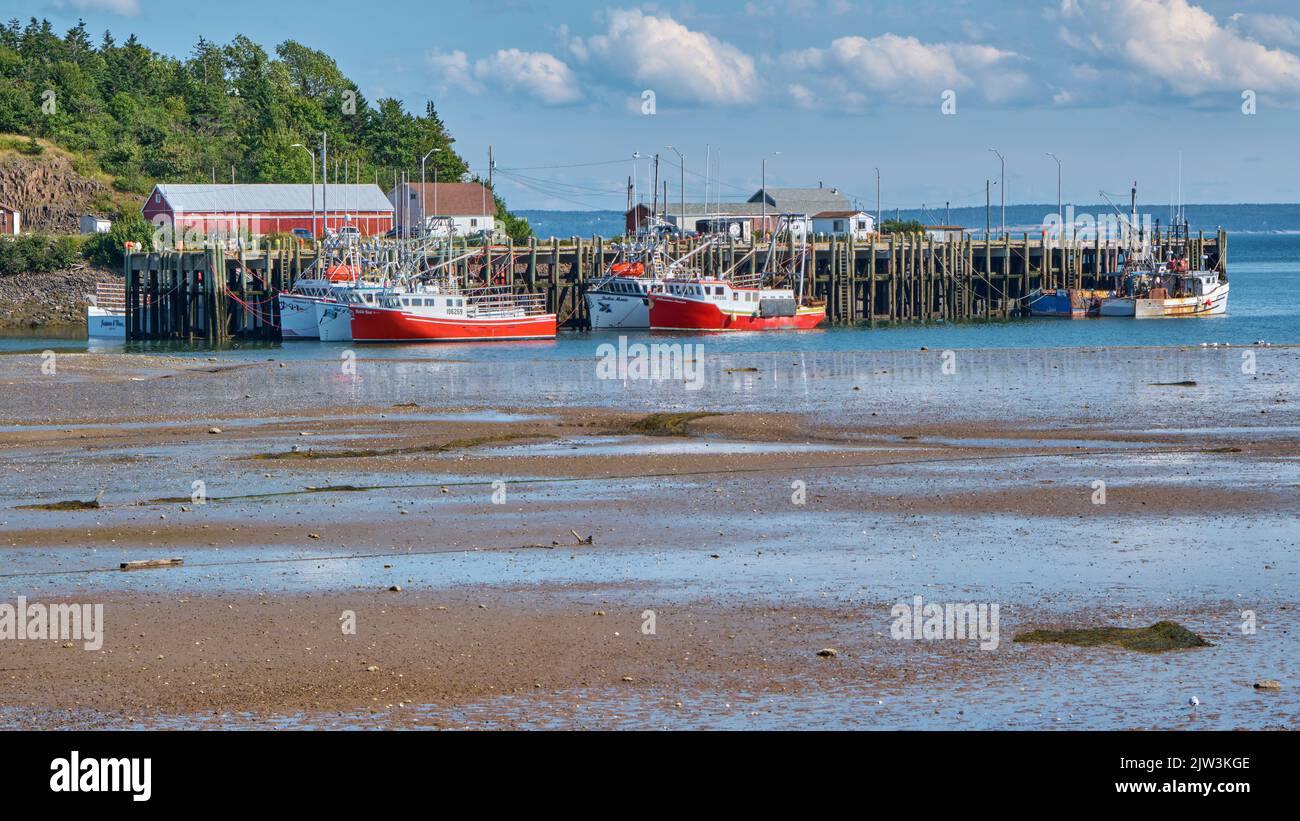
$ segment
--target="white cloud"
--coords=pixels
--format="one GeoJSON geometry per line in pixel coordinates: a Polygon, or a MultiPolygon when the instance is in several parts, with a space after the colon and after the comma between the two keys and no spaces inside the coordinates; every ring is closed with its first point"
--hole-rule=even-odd
{"type": "Polygon", "coordinates": [[[455,50],[451,52],[433,52],[428,57],[428,61],[437,74],[436,81],[439,88],[443,89],[454,86],[464,87],[470,90],[477,90],[477,86],[472,77],[472,68],[467,54],[461,50],[455,50]]]}
{"type": "Polygon", "coordinates": [[[60,8],[69,6],[80,11],[103,11],[126,16],[134,16],[140,13],[139,0],[56,0],[55,5],[60,8]]]}
{"type": "Polygon", "coordinates": [[[490,56],[471,61],[465,51],[432,52],[427,59],[437,74],[439,88],[457,87],[478,94],[488,86],[533,97],[544,105],[562,105],[578,101],[583,97],[576,76],[567,64],[549,53],[541,52],[527,52],[512,48],[499,50],[490,56]]]}
{"type": "MultiPolygon", "coordinates": [[[[1105,65],[1118,61],[1131,72],[1137,70],[1142,81],[1156,80],[1178,95],[1193,97],[1210,93],[1251,89],[1291,96],[1300,95],[1300,57],[1282,48],[1270,48],[1250,37],[1258,34],[1259,25],[1221,25],[1211,13],[1184,0],[1068,0],[1068,24],[1073,32],[1062,40],[1105,65]]],[[[1274,25],[1271,31],[1282,39],[1289,35],[1274,25]]],[[[1300,33],[1300,23],[1288,33],[1300,33]]]]}
{"type": "Polygon", "coordinates": [[[607,30],[601,34],[571,41],[570,50],[580,61],[599,64],[600,68],[655,91],[661,105],[679,101],[720,105],[751,103],[758,98],[760,82],[753,59],[738,48],[709,34],[692,30],[665,14],[646,13],[640,10],[617,9],[609,13],[607,30]]]}
{"type": "Polygon", "coordinates": [[[827,97],[859,106],[874,101],[938,104],[944,90],[972,90],[990,101],[1005,102],[1022,95],[1031,84],[1029,78],[1017,67],[1018,55],[987,45],[960,43],[924,43],[916,38],[887,33],[871,38],[848,36],[835,39],[828,48],[812,48],[784,53],[778,60],[784,70],[804,72],[809,78],[816,77],[825,88],[827,97]]]}
{"type": "Polygon", "coordinates": [[[476,61],[474,71],[476,78],[493,83],[508,90],[518,91],[534,96],[543,103],[549,105],[560,105],[578,101],[582,96],[575,75],[567,64],[550,54],[543,52],[524,52],[514,48],[497,51],[492,57],[476,61]]]}

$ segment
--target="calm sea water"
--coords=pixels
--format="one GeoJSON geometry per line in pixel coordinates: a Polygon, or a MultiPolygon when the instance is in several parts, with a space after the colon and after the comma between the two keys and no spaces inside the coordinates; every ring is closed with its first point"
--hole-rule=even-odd
{"type": "MultiPolygon", "coordinates": [[[[1260,341],[1276,344],[1300,342],[1300,234],[1234,234],[1229,239],[1229,274],[1233,288],[1226,317],[1137,321],[1126,319],[985,321],[865,328],[829,328],[806,332],[707,335],[709,353],[780,351],[837,351],[914,349],[923,346],[945,349],[1195,345],[1205,342],[1248,344],[1260,341]]],[[[118,344],[86,340],[82,334],[61,337],[43,334],[0,336],[0,352],[50,349],[136,352],[231,357],[332,358],[349,343],[294,342],[285,344],[237,343],[215,352],[210,347],[159,343],[118,344]]],[[[591,357],[598,345],[613,338],[610,333],[562,332],[555,342],[386,345],[363,346],[364,357],[416,357],[494,360],[591,357]]],[[[696,341],[691,335],[631,332],[627,336],[641,340],[696,341]]]]}

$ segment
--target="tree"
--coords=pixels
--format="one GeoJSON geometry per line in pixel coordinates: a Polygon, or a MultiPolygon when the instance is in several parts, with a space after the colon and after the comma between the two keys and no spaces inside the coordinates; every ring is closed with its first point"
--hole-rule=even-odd
{"type": "Polygon", "coordinates": [[[890,234],[907,234],[920,235],[925,233],[925,228],[924,224],[916,220],[887,219],[882,221],[880,229],[881,233],[890,234]]]}

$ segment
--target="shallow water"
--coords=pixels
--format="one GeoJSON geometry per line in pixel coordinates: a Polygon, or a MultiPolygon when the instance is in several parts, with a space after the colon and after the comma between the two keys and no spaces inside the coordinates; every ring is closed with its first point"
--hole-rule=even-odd
{"type": "MultiPolygon", "coordinates": [[[[1229,271],[1232,287],[1228,315],[1188,320],[1137,321],[1121,319],[1067,320],[1037,319],[863,329],[838,328],[799,333],[717,334],[702,336],[675,334],[628,334],[630,341],[669,341],[706,344],[712,353],[729,354],[792,350],[807,353],[866,350],[904,350],[927,346],[934,348],[1064,348],[1098,346],[1198,345],[1202,342],[1249,344],[1262,340],[1277,343],[1300,343],[1300,235],[1245,234],[1230,237],[1229,271]]],[[[594,357],[597,344],[617,338],[617,334],[564,333],[554,342],[422,345],[357,345],[359,356],[506,361],[594,357]]],[[[335,358],[351,344],[298,341],[284,344],[242,343],[217,352],[220,358],[246,359],[273,355],[280,359],[335,358]]],[[[0,351],[78,348],[68,337],[45,337],[26,334],[0,338],[0,351]]],[[[169,343],[136,343],[126,349],[143,353],[210,355],[210,348],[169,343]]],[[[124,346],[100,340],[88,342],[79,340],[80,350],[121,351],[124,346]]]]}

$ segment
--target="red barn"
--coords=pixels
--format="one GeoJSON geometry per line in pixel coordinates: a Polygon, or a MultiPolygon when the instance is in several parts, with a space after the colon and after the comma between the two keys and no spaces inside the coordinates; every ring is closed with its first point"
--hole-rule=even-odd
{"type": "Polygon", "coordinates": [[[327,186],[305,184],[157,184],[142,209],[143,216],[156,225],[169,225],[180,238],[187,232],[197,232],[203,236],[239,231],[259,235],[290,232],[295,229],[307,229],[315,236],[323,235],[325,227],[336,230],[345,226],[354,226],[364,235],[381,235],[393,229],[393,207],[379,186],[368,184],[331,184],[327,186]]]}

